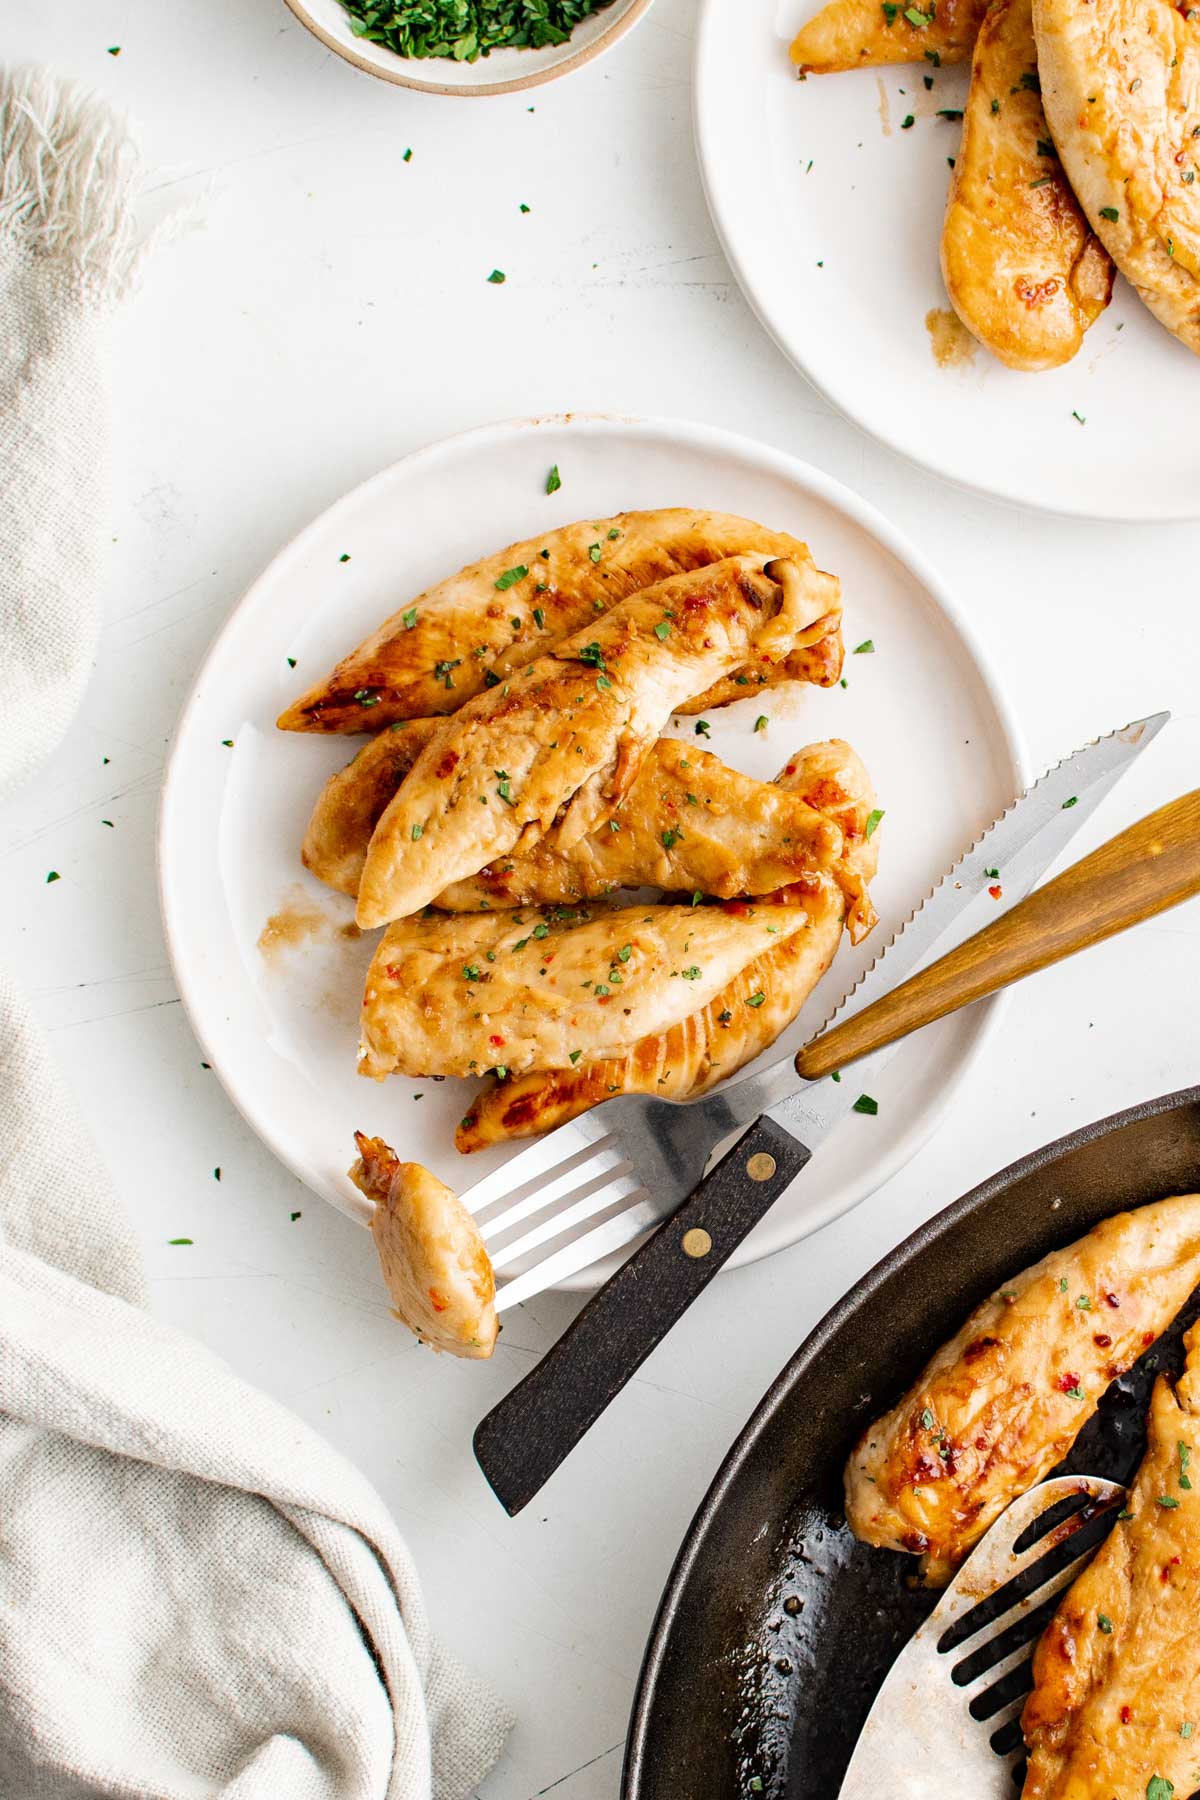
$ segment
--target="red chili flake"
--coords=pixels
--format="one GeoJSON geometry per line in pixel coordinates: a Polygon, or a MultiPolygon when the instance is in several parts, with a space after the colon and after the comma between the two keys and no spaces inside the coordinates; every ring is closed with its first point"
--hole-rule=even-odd
{"type": "Polygon", "coordinates": [[[1093,1341],[1099,1347],[1106,1348],[1111,1346],[1112,1342],[1112,1338],[1108,1334],[1098,1333],[1094,1335],[1093,1341]]]}
{"type": "Polygon", "coordinates": [[[1131,1708],[1127,1705],[1122,1705],[1119,1716],[1121,1723],[1126,1724],[1130,1723],[1132,1718],[1132,1713],[1131,1708]]]}
{"type": "Polygon", "coordinates": [[[1155,1341],[1155,1333],[1152,1331],[1146,1331],[1142,1337],[1142,1344],[1147,1347],[1155,1341]]]}
{"type": "Polygon", "coordinates": [[[505,1040],[503,1036],[496,1034],[491,1034],[489,1038],[490,1045],[494,1047],[501,1047],[505,1044],[505,1040]]]}
{"type": "Polygon", "coordinates": [[[1117,1295],[1112,1292],[1108,1292],[1103,1296],[1106,1302],[1112,1309],[1118,1309],[1120,1305],[1120,1301],[1117,1295]]]}
{"type": "Polygon", "coordinates": [[[920,1554],[929,1548],[929,1539],[922,1533],[914,1529],[903,1534],[902,1542],[906,1550],[914,1554],[920,1554]]]}
{"type": "Polygon", "coordinates": [[[1003,892],[1002,886],[997,884],[989,886],[987,891],[992,898],[997,901],[1002,898],[1003,892]]]}
{"type": "Polygon", "coordinates": [[[1072,1389],[1080,1386],[1080,1378],[1078,1374],[1070,1372],[1066,1372],[1058,1378],[1056,1385],[1060,1392],[1067,1393],[1072,1389]]]}
{"type": "Polygon", "coordinates": [[[431,1304],[436,1312],[446,1311],[448,1303],[440,1295],[436,1289],[430,1288],[428,1291],[431,1304]]]}
{"type": "Polygon", "coordinates": [[[977,1451],[984,1452],[988,1449],[988,1442],[986,1438],[981,1437],[974,1440],[974,1446],[977,1451]]]}

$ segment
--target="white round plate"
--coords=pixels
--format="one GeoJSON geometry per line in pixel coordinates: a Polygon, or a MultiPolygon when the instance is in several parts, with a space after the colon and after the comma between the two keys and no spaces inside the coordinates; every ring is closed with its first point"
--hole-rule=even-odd
{"type": "Polygon", "coordinates": [[[340,0],[285,0],[296,17],[331,50],[361,70],[401,86],[453,96],[485,96],[515,92],[540,85],[575,70],[614,45],[645,13],[652,0],[610,0],[610,4],[580,21],[565,44],[536,49],[497,49],[473,62],[441,58],[403,58],[384,45],[356,36],[340,0]]]}
{"type": "Polygon", "coordinates": [[[730,264],[751,305],[786,355],[837,408],[885,444],[953,483],[1030,507],[1101,520],[1168,520],[1200,517],[1200,443],[1167,428],[1188,392],[1200,397],[1200,366],[1118,279],[1114,299],[1071,364],[1051,372],[1010,371],[979,346],[968,363],[940,367],[934,358],[926,315],[949,306],[939,271],[939,241],[951,156],[957,155],[960,126],[936,114],[963,107],[969,69],[907,66],[796,79],[787,46],[820,0],[704,0],[695,61],[694,116],[699,158],[712,215],[730,264]]]}
{"type": "MultiPolygon", "coordinates": [[[[317,790],[362,741],[278,732],[272,723],[285,704],[410,596],[498,546],[586,515],[681,504],[739,512],[807,539],[819,564],[842,577],[848,647],[872,640],[875,653],[847,656],[846,688],[791,688],[713,713],[710,747],[736,766],[768,778],[800,744],[837,734],[854,743],[873,772],[883,809],[877,933],[856,951],[847,943],[784,1043],[808,1036],[938,876],[1026,783],[1015,724],[965,620],[924,561],[871,507],[817,471],[767,447],[696,424],[575,417],[490,425],[411,455],[339,501],[278,554],[232,614],[206,660],[177,728],[163,792],[158,861],[166,935],[181,995],[207,1059],[254,1130],[314,1192],[363,1221],[370,1210],[346,1177],[356,1128],[378,1135],[461,1190],[513,1152],[505,1148],[464,1160],[453,1148],[453,1130],[475,1087],[464,1080],[371,1082],[355,1074],[358,999],[375,936],[344,937],[352,904],[306,875],[297,852],[317,790]],[[293,922],[309,911],[314,922],[264,956],[258,943],[267,919],[283,911],[293,922]],[[563,488],[547,498],[546,473],[557,463],[563,488]]],[[[852,1115],[733,1260],[748,1261],[787,1245],[866,1197],[917,1151],[945,1109],[982,1039],[990,1009],[981,1007],[924,1032],[895,1057],[878,1089],[878,1116],[852,1115]]],[[[597,1269],[572,1285],[595,1286],[597,1269]]]]}

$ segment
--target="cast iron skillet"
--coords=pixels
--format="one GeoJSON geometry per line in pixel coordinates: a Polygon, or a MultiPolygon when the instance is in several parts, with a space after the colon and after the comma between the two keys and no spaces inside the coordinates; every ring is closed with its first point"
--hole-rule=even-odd
{"type": "MultiPolygon", "coordinates": [[[[819,1324],[760,1403],[695,1516],[669,1580],[646,1651],[622,1776],[627,1800],[833,1800],[869,1706],[892,1661],[936,1598],[908,1586],[913,1561],[854,1542],[841,1513],[841,1475],[847,1452],[869,1418],[892,1404],[939,1345],[957,1330],[972,1307],[1009,1277],[1115,1212],[1176,1193],[1200,1190],[1200,1087],[1146,1103],[1054,1143],[999,1173],[930,1221],[874,1268],[819,1324]]],[[[1155,1371],[1180,1368],[1179,1337],[1200,1310],[1199,1289],[1170,1331],[1106,1395],[1063,1467],[1127,1481],[1143,1453],[1145,1406],[1155,1371]]]]}

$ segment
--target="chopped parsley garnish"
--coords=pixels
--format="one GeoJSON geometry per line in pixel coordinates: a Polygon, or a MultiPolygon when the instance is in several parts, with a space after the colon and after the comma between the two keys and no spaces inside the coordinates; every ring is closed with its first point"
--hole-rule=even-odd
{"type": "Polygon", "coordinates": [[[497,793],[501,800],[510,806],[515,805],[511,790],[511,780],[506,771],[497,768],[494,772],[498,782],[497,793]]]}
{"type": "Polygon", "coordinates": [[[999,98],[993,97],[991,101],[991,112],[994,116],[999,113],[1001,104],[999,98]]]}
{"type": "Polygon", "coordinates": [[[546,478],[545,491],[547,495],[551,495],[560,489],[562,485],[561,477],[558,465],[556,464],[551,467],[546,478]]]}
{"type": "Polygon", "coordinates": [[[414,607],[402,613],[402,625],[407,630],[411,630],[416,626],[417,620],[417,609],[414,607]]]}
{"type": "Polygon", "coordinates": [[[662,832],[661,841],[664,848],[670,850],[683,839],[683,833],[677,829],[669,828],[662,832]]]}
{"type": "Polygon", "coordinates": [[[544,611],[540,606],[533,609],[533,617],[536,627],[540,630],[544,629],[545,625],[545,615],[544,611]]]}
{"type": "Polygon", "coordinates": [[[858,1113],[873,1116],[877,1115],[879,1110],[878,1102],[872,1096],[862,1093],[854,1103],[852,1110],[858,1113]]]}
{"type": "Polygon", "coordinates": [[[1110,222],[1117,222],[1119,218],[1119,212],[1117,208],[1109,206],[1100,209],[1100,216],[1110,222]]]}
{"type": "Polygon", "coordinates": [[[1181,1724],[1179,1734],[1181,1738],[1188,1739],[1193,1735],[1194,1729],[1193,1723],[1189,1721],[1181,1724]]]}
{"type": "Polygon", "coordinates": [[[549,927],[544,923],[539,923],[533,928],[532,935],[535,939],[542,940],[549,934],[549,927]]]}
{"type": "Polygon", "coordinates": [[[411,841],[416,842],[423,836],[423,825],[419,822],[412,825],[411,832],[411,841]]]}
{"type": "Polygon", "coordinates": [[[478,982],[481,978],[481,972],[475,964],[468,964],[463,966],[462,973],[464,980],[471,982],[478,982]]]}
{"type": "Polygon", "coordinates": [[[1097,1614],[1097,1623],[1100,1631],[1106,1635],[1111,1635],[1113,1630],[1113,1625],[1111,1619],[1105,1614],[1101,1612],[1097,1614]]]}
{"type": "Polygon", "coordinates": [[[1040,94],[1041,90],[1040,80],[1036,71],[1027,71],[1022,73],[1019,84],[1022,89],[1040,94]]]}
{"type": "Polygon", "coordinates": [[[1082,425],[1086,425],[1086,417],[1080,414],[1077,410],[1072,410],[1072,416],[1076,421],[1082,425]]]}
{"type": "Polygon", "coordinates": [[[699,979],[701,975],[701,968],[695,964],[690,967],[682,971],[683,978],[689,980],[695,980],[699,979]]]}
{"type": "Polygon", "coordinates": [[[935,1416],[929,1408],[925,1408],[922,1412],[921,1417],[921,1423],[924,1428],[931,1431],[935,1425],[935,1416]]]}
{"type": "Polygon", "coordinates": [[[1187,1472],[1190,1461],[1191,1450],[1189,1445],[1182,1441],[1178,1441],[1177,1446],[1180,1464],[1179,1486],[1186,1491],[1191,1491],[1192,1483],[1187,1472]]]}
{"type": "Polygon", "coordinates": [[[963,113],[962,109],[946,108],[948,109],[938,109],[936,116],[952,121],[957,121],[963,119],[963,113]]]}
{"type": "Polygon", "coordinates": [[[1039,188],[1052,182],[1054,178],[1050,174],[1029,182],[1029,188],[1039,188]]]}
{"type": "Polygon", "coordinates": [[[494,268],[487,278],[489,283],[495,285],[505,284],[506,280],[506,276],[503,271],[494,268]]]}
{"type": "Polygon", "coordinates": [[[1167,1509],[1175,1509],[1179,1507],[1180,1503],[1177,1498],[1169,1496],[1157,1496],[1156,1503],[1161,1507],[1167,1509]]]}
{"type": "Polygon", "coordinates": [[[192,1246],[194,1242],[190,1237],[179,1237],[168,1240],[168,1244],[172,1246],[192,1246]]]}
{"type": "Polygon", "coordinates": [[[654,630],[655,634],[661,641],[665,641],[670,633],[671,627],[669,621],[664,619],[655,625],[654,630]]]}
{"type": "Polygon", "coordinates": [[[905,9],[904,18],[915,28],[924,28],[932,22],[933,15],[932,11],[928,13],[922,11],[914,6],[905,9]]]}
{"type": "Polygon", "coordinates": [[[610,542],[618,539],[620,535],[619,528],[613,527],[608,531],[607,536],[610,542]]]}
{"type": "Polygon", "coordinates": [[[602,670],[606,666],[602,648],[598,641],[594,641],[578,651],[578,660],[602,670]]]}
{"type": "Polygon", "coordinates": [[[910,129],[915,123],[915,117],[910,114],[905,116],[901,123],[901,129],[906,130],[910,129]]]}
{"type": "Polygon", "coordinates": [[[1074,807],[1078,802],[1078,796],[1072,796],[1062,803],[1062,810],[1066,810],[1074,807]]]}
{"type": "Polygon", "coordinates": [[[893,24],[900,10],[899,3],[892,3],[892,0],[882,0],[882,9],[886,22],[889,26],[893,24]]]}
{"type": "Polygon", "coordinates": [[[342,553],[339,557],[339,563],[345,564],[351,560],[349,553],[342,553]]]}
{"type": "Polygon", "coordinates": [[[46,884],[59,881],[61,878],[59,872],[55,870],[51,870],[46,877],[46,884]]]}
{"type": "Polygon", "coordinates": [[[528,575],[528,567],[524,565],[517,565],[505,571],[495,582],[495,588],[500,591],[506,591],[528,575]]]}
{"type": "Polygon", "coordinates": [[[1078,1401],[1083,1401],[1086,1397],[1084,1391],[1080,1385],[1077,1383],[1063,1390],[1066,1396],[1078,1401]]]}
{"type": "Polygon", "coordinates": [[[1155,1774],[1150,1779],[1145,1790],[1146,1800],[1172,1800],[1175,1792],[1174,1784],[1166,1778],[1155,1774]]]}
{"type": "Polygon", "coordinates": [[[582,1054],[581,1050],[577,1049],[569,1052],[569,1059],[572,1064],[577,1063],[582,1054]]]}
{"type": "Polygon", "coordinates": [[[621,963],[625,963],[629,961],[632,953],[632,944],[625,944],[617,953],[618,959],[621,963]]]}
{"type": "Polygon", "coordinates": [[[1040,138],[1037,142],[1037,152],[1039,156],[1051,158],[1055,158],[1057,153],[1053,142],[1040,138]]]}
{"type": "Polygon", "coordinates": [[[381,695],[368,687],[355,691],[354,698],[363,708],[368,708],[380,703],[381,695]]]}
{"type": "Polygon", "coordinates": [[[746,1003],[749,1007],[757,1008],[763,1005],[765,1001],[765,994],[760,991],[748,997],[746,1003]]]}
{"type": "Polygon", "coordinates": [[[696,736],[710,737],[710,725],[708,721],[703,719],[698,719],[695,724],[694,730],[696,736]]]}
{"type": "Polygon", "coordinates": [[[1076,1298],[1075,1305],[1078,1310],[1085,1311],[1092,1311],[1092,1303],[1090,1297],[1085,1294],[1076,1298]]]}
{"type": "Polygon", "coordinates": [[[875,809],[869,814],[865,826],[865,838],[869,841],[885,816],[885,812],[880,809],[875,809]]]}
{"type": "Polygon", "coordinates": [[[597,564],[601,561],[602,550],[599,541],[589,546],[588,551],[589,557],[593,564],[597,564]]]}
{"type": "Polygon", "coordinates": [[[759,715],[756,719],[754,726],[755,733],[765,730],[769,724],[769,720],[767,715],[759,715]]]}
{"type": "Polygon", "coordinates": [[[855,647],[853,654],[858,655],[873,654],[875,651],[875,646],[873,640],[869,638],[855,647]]]}
{"type": "Polygon", "coordinates": [[[290,656],[286,658],[289,668],[296,668],[296,659],[290,656]]]}

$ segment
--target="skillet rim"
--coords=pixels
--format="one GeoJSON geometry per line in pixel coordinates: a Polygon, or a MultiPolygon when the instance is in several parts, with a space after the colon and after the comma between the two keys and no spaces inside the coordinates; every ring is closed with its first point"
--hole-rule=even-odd
{"type": "Polygon", "coordinates": [[[928,1246],[998,1194],[1063,1157],[1132,1125],[1200,1104],[1200,1085],[1149,1099],[1070,1132],[1012,1162],[933,1215],[874,1264],[820,1319],[763,1395],[726,1454],[688,1526],[664,1587],[639,1669],[622,1767],[620,1800],[641,1800],[649,1730],[655,1707],[658,1682],[674,1633],[676,1616],[696,1560],[725,1501],[765,1430],[800,1378],[843,1324],[874,1296],[879,1287],[926,1250],[928,1246]]]}

